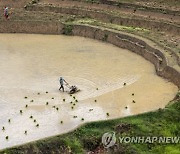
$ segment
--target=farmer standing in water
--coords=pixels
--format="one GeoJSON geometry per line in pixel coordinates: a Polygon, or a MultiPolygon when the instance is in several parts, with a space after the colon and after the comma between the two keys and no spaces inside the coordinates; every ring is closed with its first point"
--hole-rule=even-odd
{"type": "Polygon", "coordinates": [[[61,87],[64,93],[64,86],[63,86],[65,81],[66,84],[69,84],[61,77],[60,76],[59,83],[60,81],[60,86],[59,90],[61,90],[61,87]]]}

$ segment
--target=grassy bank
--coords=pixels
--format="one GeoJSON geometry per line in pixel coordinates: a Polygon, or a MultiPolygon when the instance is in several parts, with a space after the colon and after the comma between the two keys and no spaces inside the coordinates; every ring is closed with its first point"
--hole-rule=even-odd
{"type": "Polygon", "coordinates": [[[176,99],[168,105],[167,105],[165,109],[160,109],[154,112],[151,112],[135,116],[120,119],[90,123],[83,126],[70,133],[50,138],[27,144],[22,146],[16,147],[2,151],[1,153],[13,154],[17,153],[41,153],[45,154],[56,153],[78,153],[78,154],[87,152],[92,151],[96,152],[100,151],[103,153],[148,153],[152,153],[154,154],[159,153],[176,154],[180,153],[180,144],[160,144],[156,143],[150,144],[134,144],[130,143],[126,144],[125,143],[121,144],[117,144],[108,150],[103,148],[103,146],[101,142],[101,138],[104,133],[113,131],[116,132],[116,137],[129,136],[164,136],[162,137],[179,136],[180,138],[180,122],[179,124],[180,118],[180,93],[178,93],[176,99]]]}

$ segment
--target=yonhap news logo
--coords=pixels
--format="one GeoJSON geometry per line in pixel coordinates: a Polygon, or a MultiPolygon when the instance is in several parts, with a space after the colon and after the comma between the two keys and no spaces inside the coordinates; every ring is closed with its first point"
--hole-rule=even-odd
{"type": "Polygon", "coordinates": [[[115,146],[116,141],[116,137],[115,132],[109,132],[105,133],[102,137],[102,142],[105,148],[108,148],[113,146],[114,144],[115,146]]]}
{"type": "Polygon", "coordinates": [[[166,144],[179,144],[180,142],[180,138],[179,136],[173,137],[168,137],[158,136],[160,137],[154,136],[133,136],[129,137],[131,136],[116,137],[116,136],[115,132],[108,132],[104,134],[103,133],[102,139],[102,143],[105,148],[109,148],[115,145],[115,144],[119,144],[123,143],[128,144],[128,143],[141,144],[149,144],[153,143],[166,144]]]}

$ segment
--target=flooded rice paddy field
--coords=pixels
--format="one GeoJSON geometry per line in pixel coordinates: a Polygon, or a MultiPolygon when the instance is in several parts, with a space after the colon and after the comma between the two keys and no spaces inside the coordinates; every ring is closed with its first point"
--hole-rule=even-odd
{"type": "MultiPolygon", "coordinates": [[[[168,102],[173,99],[178,89],[176,86],[164,79],[157,76],[153,65],[141,57],[127,50],[118,48],[113,45],[90,39],[79,37],[52,35],[13,34],[0,34],[0,129],[0,149],[22,144],[39,139],[67,132],[86,122],[116,118],[142,113],[165,107],[168,102]],[[63,76],[70,85],[75,85],[82,90],[71,96],[66,92],[59,92],[59,76],[63,76]]],[[[66,87],[66,91],[70,90],[66,87]]]]}

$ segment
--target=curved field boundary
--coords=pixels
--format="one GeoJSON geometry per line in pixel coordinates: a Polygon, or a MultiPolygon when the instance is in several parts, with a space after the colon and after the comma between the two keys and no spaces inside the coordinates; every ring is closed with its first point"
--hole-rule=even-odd
{"type": "Polygon", "coordinates": [[[106,29],[102,29],[94,26],[82,25],[68,25],[58,22],[53,22],[31,21],[8,21],[8,23],[3,21],[0,25],[0,33],[20,33],[53,34],[66,34],[86,37],[94,39],[101,40],[108,42],[121,48],[124,48],[136,53],[142,56],[149,61],[154,64],[156,71],[158,75],[167,79],[172,82],[180,88],[180,72],[179,67],[177,68],[172,67],[168,65],[167,59],[161,50],[160,50],[155,47],[150,45],[145,40],[137,38],[137,37],[115,31],[113,31],[106,29]]]}
{"type": "MultiPolygon", "coordinates": [[[[155,12],[159,12],[164,14],[179,15],[180,15],[180,11],[176,10],[164,9],[165,8],[153,7],[146,6],[130,3],[121,2],[110,0],[100,0],[96,2],[93,3],[97,3],[111,5],[116,6],[120,8],[130,8],[138,10],[142,10],[146,12],[147,11],[155,12]]],[[[84,0],[79,0],[82,1],[84,2],[84,0]]]]}
{"type": "MultiPolygon", "coordinates": [[[[115,16],[111,14],[105,13],[101,11],[86,10],[81,8],[80,9],[76,8],[62,7],[53,6],[45,5],[28,5],[24,8],[29,11],[36,11],[51,12],[67,14],[74,15],[78,15],[86,17],[88,17],[99,20],[100,21],[114,24],[126,26],[140,27],[142,28],[149,29],[152,31],[162,31],[176,35],[180,35],[180,26],[169,23],[162,22],[158,21],[154,21],[142,19],[132,18],[127,18],[123,17],[115,16]]],[[[173,55],[177,60],[178,65],[180,66],[180,58],[176,53],[172,51],[173,55]]],[[[171,51],[172,50],[164,46],[164,49],[169,50],[171,51]]]]}
{"type": "Polygon", "coordinates": [[[180,22],[180,12],[179,15],[173,14],[169,14],[165,12],[157,12],[149,11],[145,9],[142,9],[130,8],[122,6],[110,5],[102,3],[92,3],[88,1],[67,0],[51,0],[51,2],[50,4],[48,0],[41,0],[36,4],[40,5],[44,5],[47,4],[55,6],[68,7],[84,8],[87,9],[100,11],[101,10],[107,12],[113,11],[115,14],[115,11],[118,15],[118,13],[132,16],[133,17],[150,18],[154,20],[156,19],[157,20],[167,21],[170,23],[174,23],[179,24],[180,22]]]}
{"type": "Polygon", "coordinates": [[[133,18],[128,18],[117,16],[100,11],[89,10],[85,9],[76,8],[64,7],[58,7],[46,5],[27,5],[25,8],[26,10],[31,11],[37,11],[52,12],[66,14],[76,15],[93,18],[103,22],[107,22],[109,23],[127,26],[140,27],[152,30],[161,31],[165,31],[163,32],[170,33],[176,35],[180,35],[180,26],[175,24],[167,23],[160,21],[149,20],[133,18]]]}

